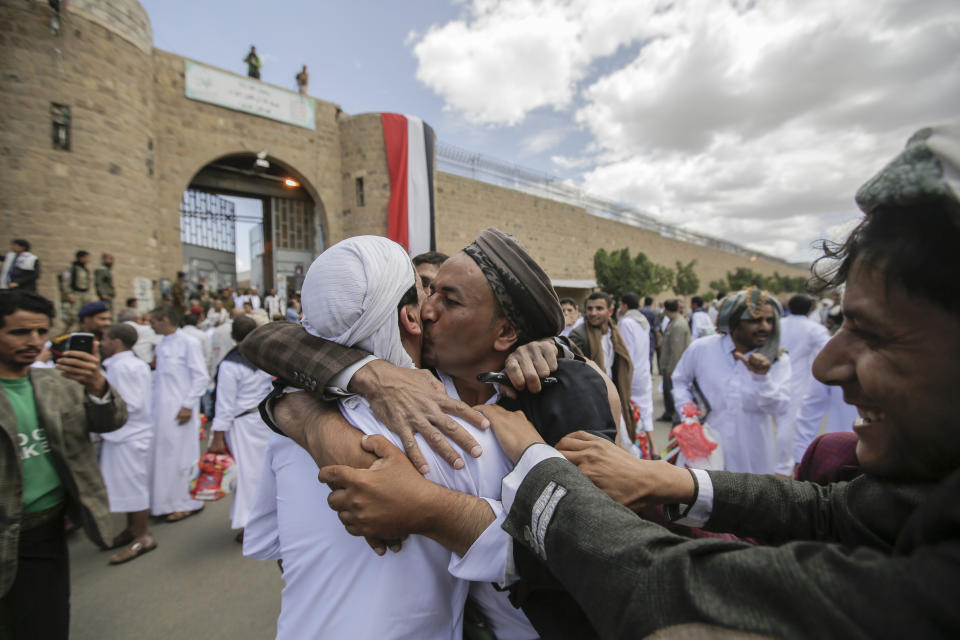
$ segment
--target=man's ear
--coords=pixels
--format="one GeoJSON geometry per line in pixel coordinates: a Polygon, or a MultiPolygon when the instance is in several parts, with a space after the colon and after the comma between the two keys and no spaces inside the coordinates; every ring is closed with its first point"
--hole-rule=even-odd
{"type": "Polygon", "coordinates": [[[419,303],[413,303],[404,306],[399,311],[399,323],[403,330],[410,335],[417,336],[422,335],[422,325],[420,317],[419,303]]]}
{"type": "Polygon", "coordinates": [[[518,340],[518,335],[515,329],[505,317],[501,317],[496,320],[496,337],[492,347],[497,351],[510,351],[518,340]]]}

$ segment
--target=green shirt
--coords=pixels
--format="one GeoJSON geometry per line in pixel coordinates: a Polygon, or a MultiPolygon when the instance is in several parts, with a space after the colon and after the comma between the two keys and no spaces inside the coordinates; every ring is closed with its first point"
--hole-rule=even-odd
{"type": "Polygon", "coordinates": [[[19,432],[19,448],[21,457],[23,478],[23,513],[42,511],[59,505],[64,499],[65,492],[52,460],[48,441],[44,430],[39,423],[32,385],[28,377],[12,380],[0,379],[2,386],[13,409],[19,432]]]}

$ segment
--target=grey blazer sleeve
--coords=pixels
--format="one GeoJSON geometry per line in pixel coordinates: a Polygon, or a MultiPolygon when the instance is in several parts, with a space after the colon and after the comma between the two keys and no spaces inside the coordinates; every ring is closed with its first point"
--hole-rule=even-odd
{"type": "Polygon", "coordinates": [[[771,547],[724,539],[686,539],[644,520],[612,501],[566,460],[550,459],[539,464],[526,476],[504,525],[505,531],[539,555],[583,609],[602,638],[638,638],[671,626],[698,623],[783,638],[844,637],[868,638],[907,635],[943,637],[960,630],[960,619],[949,584],[955,578],[960,549],[955,537],[948,543],[920,547],[908,555],[889,555],[873,548],[804,541],[771,547]]]}
{"type": "Polygon", "coordinates": [[[257,367],[294,385],[322,395],[332,378],[345,368],[371,354],[362,350],[345,347],[308,334],[299,324],[284,322],[272,322],[258,328],[246,337],[240,345],[241,353],[257,367]]]}
{"type": "Polygon", "coordinates": [[[710,475],[714,488],[714,503],[711,517],[704,529],[753,538],[767,544],[779,544],[793,540],[822,540],[854,545],[867,545],[885,552],[892,550],[897,536],[905,521],[930,491],[930,485],[885,483],[863,475],[851,481],[822,486],[814,483],[780,479],[773,476],[711,471],[710,475]]]}

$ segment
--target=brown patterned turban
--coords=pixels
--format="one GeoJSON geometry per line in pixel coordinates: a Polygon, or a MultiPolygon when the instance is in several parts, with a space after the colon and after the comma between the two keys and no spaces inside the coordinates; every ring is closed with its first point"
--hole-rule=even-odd
{"type": "Polygon", "coordinates": [[[513,236],[491,227],[482,232],[473,243],[463,250],[480,267],[508,321],[518,334],[518,344],[524,344],[535,340],[558,335],[565,325],[558,297],[547,275],[513,236]]]}

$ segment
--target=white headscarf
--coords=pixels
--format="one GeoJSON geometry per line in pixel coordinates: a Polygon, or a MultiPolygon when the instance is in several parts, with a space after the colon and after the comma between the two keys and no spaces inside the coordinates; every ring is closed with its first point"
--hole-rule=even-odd
{"type": "Polygon", "coordinates": [[[311,334],[345,346],[361,348],[397,366],[413,367],[413,361],[401,345],[397,306],[408,289],[415,284],[415,272],[409,256],[399,244],[381,236],[358,236],[344,240],[329,248],[314,260],[308,271],[301,289],[302,311],[301,325],[311,334]]]}

